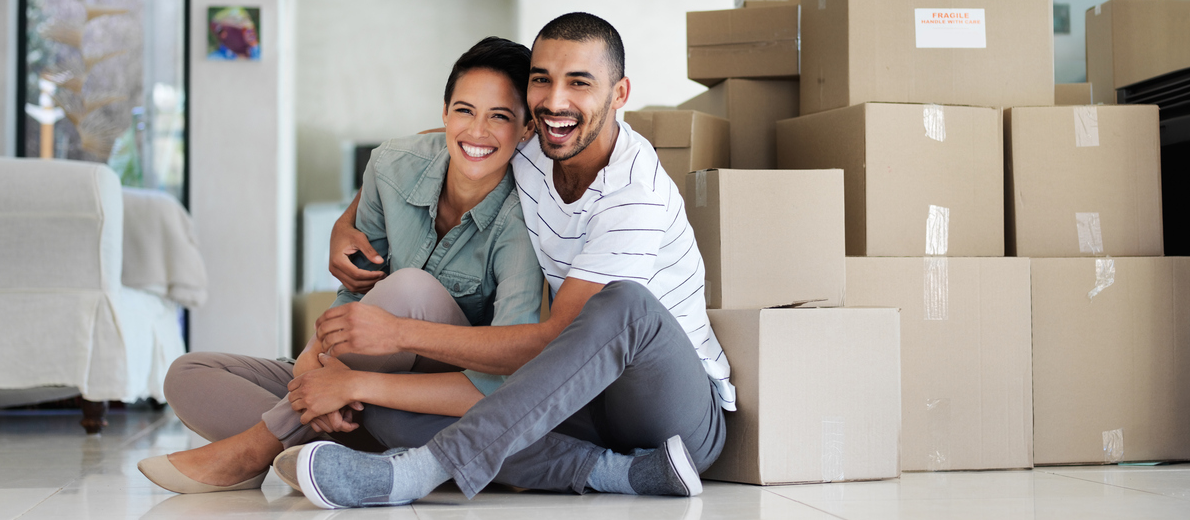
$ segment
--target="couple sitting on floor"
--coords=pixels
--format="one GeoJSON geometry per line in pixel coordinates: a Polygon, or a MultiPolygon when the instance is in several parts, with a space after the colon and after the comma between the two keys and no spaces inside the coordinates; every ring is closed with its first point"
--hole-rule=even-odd
{"type": "Polygon", "coordinates": [[[452,479],[469,499],[490,482],[540,490],[692,496],[702,492],[698,474],[718,458],[725,439],[723,410],[735,409],[728,363],[710,327],[705,308],[704,267],[678,191],[646,140],[614,117],[630,94],[621,37],[608,22],[586,13],[570,13],[547,23],[529,48],[500,38],[485,38],[458,59],[446,83],[443,116],[445,131],[390,140],[371,153],[360,195],[334,227],[331,270],[345,285],[333,307],[317,320],[317,333],[294,363],[218,353],[187,353],[172,366],[166,380],[166,397],[180,419],[212,444],[140,462],[140,471],[161,487],[183,493],[258,488],[272,464],[280,477],[322,508],[406,504],[452,479]],[[538,323],[543,277],[550,284],[550,318],[538,323]]]}

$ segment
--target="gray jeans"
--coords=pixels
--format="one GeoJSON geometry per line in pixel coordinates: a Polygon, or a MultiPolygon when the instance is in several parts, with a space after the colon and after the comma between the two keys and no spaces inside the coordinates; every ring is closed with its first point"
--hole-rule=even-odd
{"type": "Polygon", "coordinates": [[[426,444],[467,497],[472,497],[491,481],[532,489],[584,491],[587,479],[604,447],[623,452],[636,448],[655,448],[675,434],[681,436],[700,471],[709,467],[721,452],[725,437],[723,414],[711,383],[690,341],[674,317],[645,287],[633,282],[614,282],[592,297],[575,320],[535,358],[509,377],[501,387],[478,403],[462,418],[420,417],[405,412],[366,410],[364,424],[385,445],[419,445],[423,439],[397,439],[396,435],[413,433],[414,427],[442,428],[426,444]]]}

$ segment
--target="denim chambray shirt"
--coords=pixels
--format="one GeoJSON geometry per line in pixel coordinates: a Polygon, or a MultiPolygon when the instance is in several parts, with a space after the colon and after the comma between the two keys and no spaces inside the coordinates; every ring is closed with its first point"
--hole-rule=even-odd
{"type": "MultiPolygon", "coordinates": [[[[461,222],[438,241],[434,226],[440,193],[444,186],[449,160],[445,134],[433,133],[389,140],[373,151],[365,170],[355,226],[367,236],[373,248],[385,259],[390,273],[403,268],[423,269],[437,278],[452,296],[472,325],[513,325],[539,322],[543,275],[526,227],[511,168],[507,170],[503,179],[481,202],[462,216],[461,222]]],[[[503,377],[466,370],[466,374],[482,393],[488,394],[503,382],[503,377]]],[[[361,300],[363,295],[341,287],[334,306],[361,300]]]]}

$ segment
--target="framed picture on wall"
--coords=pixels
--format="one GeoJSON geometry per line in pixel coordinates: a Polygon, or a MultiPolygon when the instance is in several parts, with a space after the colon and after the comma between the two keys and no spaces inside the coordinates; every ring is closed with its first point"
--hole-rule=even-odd
{"type": "Polygon", "coordinates": [[[260,7],[224,6],[208,7],[207,28],[207,55],[209,60],[237,61],[241,60],[256,61],[260,59],[260,7]]]}

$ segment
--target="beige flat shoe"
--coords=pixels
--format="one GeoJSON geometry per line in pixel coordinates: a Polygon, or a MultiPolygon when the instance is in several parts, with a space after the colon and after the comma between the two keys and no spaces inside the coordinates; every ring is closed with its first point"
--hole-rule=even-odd
{"type": "Polygon", "coordinates": [[[138,463],[138,468],[150,481],[163,488],[178,493],[186,494],[259,489],[267,474],[267,470],[256,476],[242,482],[228,486],[215,486],[196,481],[181,473],[168,459],[166,455],[144,459],[138,463]]]}
{"type": "Polygon", "coordinates": [[[298,445],[289,448],[281,452],[274,460],[272,465],[275,472],[280,479],[297,491],[302,492],[297,477],[297,463],[298,457],[303,445],[298,445]]]}

